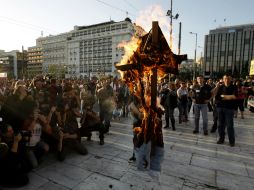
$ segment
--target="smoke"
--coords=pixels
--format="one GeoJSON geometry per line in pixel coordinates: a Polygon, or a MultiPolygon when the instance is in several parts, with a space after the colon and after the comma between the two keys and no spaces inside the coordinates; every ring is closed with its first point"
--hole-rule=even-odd
{"type": "MultiPolygon", "coordinates": [[[[170,22],[170,17],[166,16],[167,11],[163,9],[160,5],[152,5],[143,10],[139,12],[139,15],[137,19],[136,20],[136,24],[142,26],[145,31],[146,29],[147,33],[152,27],[152,21],[158,21],[159,23],[159,25],[168,43],[170,46],[170,27],[171,29],[170,22]]],[[[177,52],[174,50],[177,50],[177,46],[175,42],[174,44],[175,37],[173,32],[173,52],[177,52]]]]}

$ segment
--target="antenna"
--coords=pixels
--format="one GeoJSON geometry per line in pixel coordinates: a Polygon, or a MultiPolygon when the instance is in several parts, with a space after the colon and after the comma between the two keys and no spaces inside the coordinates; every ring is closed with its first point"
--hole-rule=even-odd
{"type": "Polygon", "coordinates": [[[128,12],[127,10],[126,12],[126,18],[127,18],[129,13],[128,12]]]}

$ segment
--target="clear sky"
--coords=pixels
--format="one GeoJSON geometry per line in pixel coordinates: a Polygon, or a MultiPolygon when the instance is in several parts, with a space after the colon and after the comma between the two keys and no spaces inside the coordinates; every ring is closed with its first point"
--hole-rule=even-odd
{"type": "MultiPolygon", "coordinates": [[[[115,21],[120,21],[125,19],[127,10],[129,16],[133,21],[143,25],[143,28],[150,29],[152,20],[158,20],[167,39],[169,35],[169,26],[170,18],[165,16],[170,7],[170,0],[0,0],[0,49],[7,51],[16,49],[21,50],[23,44],[25,49],[35,45],[35,39],[41,36],[41,30],[44,36],[66,32],[72,30],[74,25],[90,25],[108,21],[111,19],[115,21]]],[[[176,49],[178,42],[178,34],[179,22],[182,22],[182,35],[181,54],[188,54],[189,59],[194,57],[195,41],[195,36],[188,33],[193,32],[198,33],[198,46],[204,47],[204,35],[209,33],[209,30],[219,27],[254,23],[254,16],[253,12],[254,4],[254,0],[173,0],[173,16],[177,13],[180,15],[178,20],[173,20],[173,35],[174,37],[173,50],[176,54],[176,49]]],[[[197,48],[197,57],[201,56],[202,48],[197,48]]]]}

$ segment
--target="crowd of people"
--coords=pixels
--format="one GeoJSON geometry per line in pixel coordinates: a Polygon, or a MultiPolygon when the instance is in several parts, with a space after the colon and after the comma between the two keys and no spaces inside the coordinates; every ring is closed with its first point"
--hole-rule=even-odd
{"type": "Polygon", "coordinates": [[[82,155],[87,155],[87,148],[81,142],[81,137],[87,137],[87,141],[91,140],[93,130],[99,132],[100,145],[104,145],[104,134],[108,132],[110,127],[110,123],[115,107],[125,108],[121,116],[128,115],[127,105],[128,93],[126,86],[118,80],[114,80],[114,86],[112,86],[112,78],[103,76],[98,82],[97,79],[87,80],[58,80],[53,78],[41,76],[37,76],[32,80],[1,80],[0,85],[0,116],[1,120],[0,125],[0,186],[12,186],[17,187],[22,186],[28,183],[27,173],[32,169],[38,167],[44,155],[50,150],[56,153],[56,157],[60,162],[65,159],[68,147],[70,146],[82,155]],[[94,105],[97,101],[100,109],[98,113],[93,110],[94,105]]]}
{"type": "Polygon", "coordinates": [[[200,114],[201,112],[203,123],[203,134],[208,136],[208,111],[213,112],[213,125],[211,128],[210,132],[213,133],[218,129],[219,137],[218,144],[223,144],[225,139],[225,128],[227,128],[230,146],[235,146],[235,137],[233,124],[233,119],[238,117],[238,110],[240,110],[240,115],[241,119],[244,119],[244,110],[247,105],[247,101],[249,96],[254,94],[254,90],[250,78],[244,81],[239,79],[234,79],[229,75],[225,74],[222,79],[215,81],[209,78],[206,82],[202,75],[198,76],[195,80],[187,82],[183,80],[181,81],[177,79],[173,82],[165,83],[161,85],[160,93],[162,106],[165,108],[165,116],[166,124],[164,128],[169,128],[169,120],[170,118],[172,130],[176,130],[175,124],[174,111],[177,107],[179,110],[179,123],[186,122],[188,121],[188,115],[192,106],[195,119],[194,120],[194,126],[193,133],[197,135],[200,131],[199,123],[200,119],[200,114]]]}
{"type": "MultiPolygon", "coordinates": [[[[84,155],[88,153],[86,147],[81,142],[81,137],[86,137],[89,142],[91,140],[93,131],[98,131],[99,135],[99,144],[103,146],[105,133],[109,132],[111,119],[119,119],[123,117],[131,116],[133,123],[133,128],[140,125],[144,116],[141,110],[142,105],[138,97],[132,95],[127,86],[124,82],[116,78],[108,77],[104,76],[99,79],[93,78],[90,80],[72,80],[66,79],[60,80],[48,77],[38,76],[31,80],[1,80],[0,83],[0,160],[0,185],[17,187],[22,186],[28,183],[27,173],[40,164],[44,155],[50,150],[56,152],[56,158],[60,161],[64,161],[66,154],[66,150],[68,146],[73,147],[79,154],[84,155]],[[93,108],[97,102],[99,106],[99,113],[95,112],[93,108]]],[[[202,115],[203,125],[203,134],[207,136],[209,131],[208,120],[208,112],[212,110],[214,123],[210,130],[212,134],[218,129],[219,137],[218,144],[223,144],[225,139],[225,127],[227,130],[230,146],[235,146],[235,140],[234,127],[233,119],[238,116],[238,109],[240,109],[240,117],[244,120],[244,110],[248,96],[254,93],[250,81],[233,80],[231,76],[225,74],[222,79],[215,81],[211,79],[205,81],[204,77],[200,75],[196,80],[190,81],[179,80],[177,79],[173,82],[163,82],[158,85],[158,97],[160,97],[160,104],[164,108],[165,118],[165,129],[170,128],[177,130],[177,123],[175,117],[175,109],[179,109],[179,114],[178,118],[179,124],[184,123],[189,121],[189,112],[193,111],[195,116],[193,133],[197,135],[200,131],[199,123],[200,115],[202,115]]],[[[129,161],[136,161],[135,150],[129,161]]],[[[135,131],[134,133],[134,148],[135,146],[135,131]]]]}

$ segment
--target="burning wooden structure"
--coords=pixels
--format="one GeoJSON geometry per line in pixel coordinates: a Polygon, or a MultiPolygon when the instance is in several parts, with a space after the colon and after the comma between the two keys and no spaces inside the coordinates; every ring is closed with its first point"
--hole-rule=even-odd
{"type": "Polygon", "coordinates": [[[142,142],[146,144],[151,141],[152,147],[155,146],[163,147],[162,124],[161,120],[162,114],[162,110],[158,107],[157,102],[157,87],[158,79],[162,78],[166,75],[170,73],[174,74],[178,74],[178,66],[182,61],[187,59],[187,55],[176,55],[171,51],[163,34],[157,22],[152,22],[152,30],[147,34],[137,41],[137,48],[129,58],[116,65],[116,67],[121,73],[122,78],[126,83],[132,93],[139,97],[142,103],[142,111],[144,114],[144,118],[141,125],[137,128],[133,130],[138,133],[138,137],[142,142]]]}

